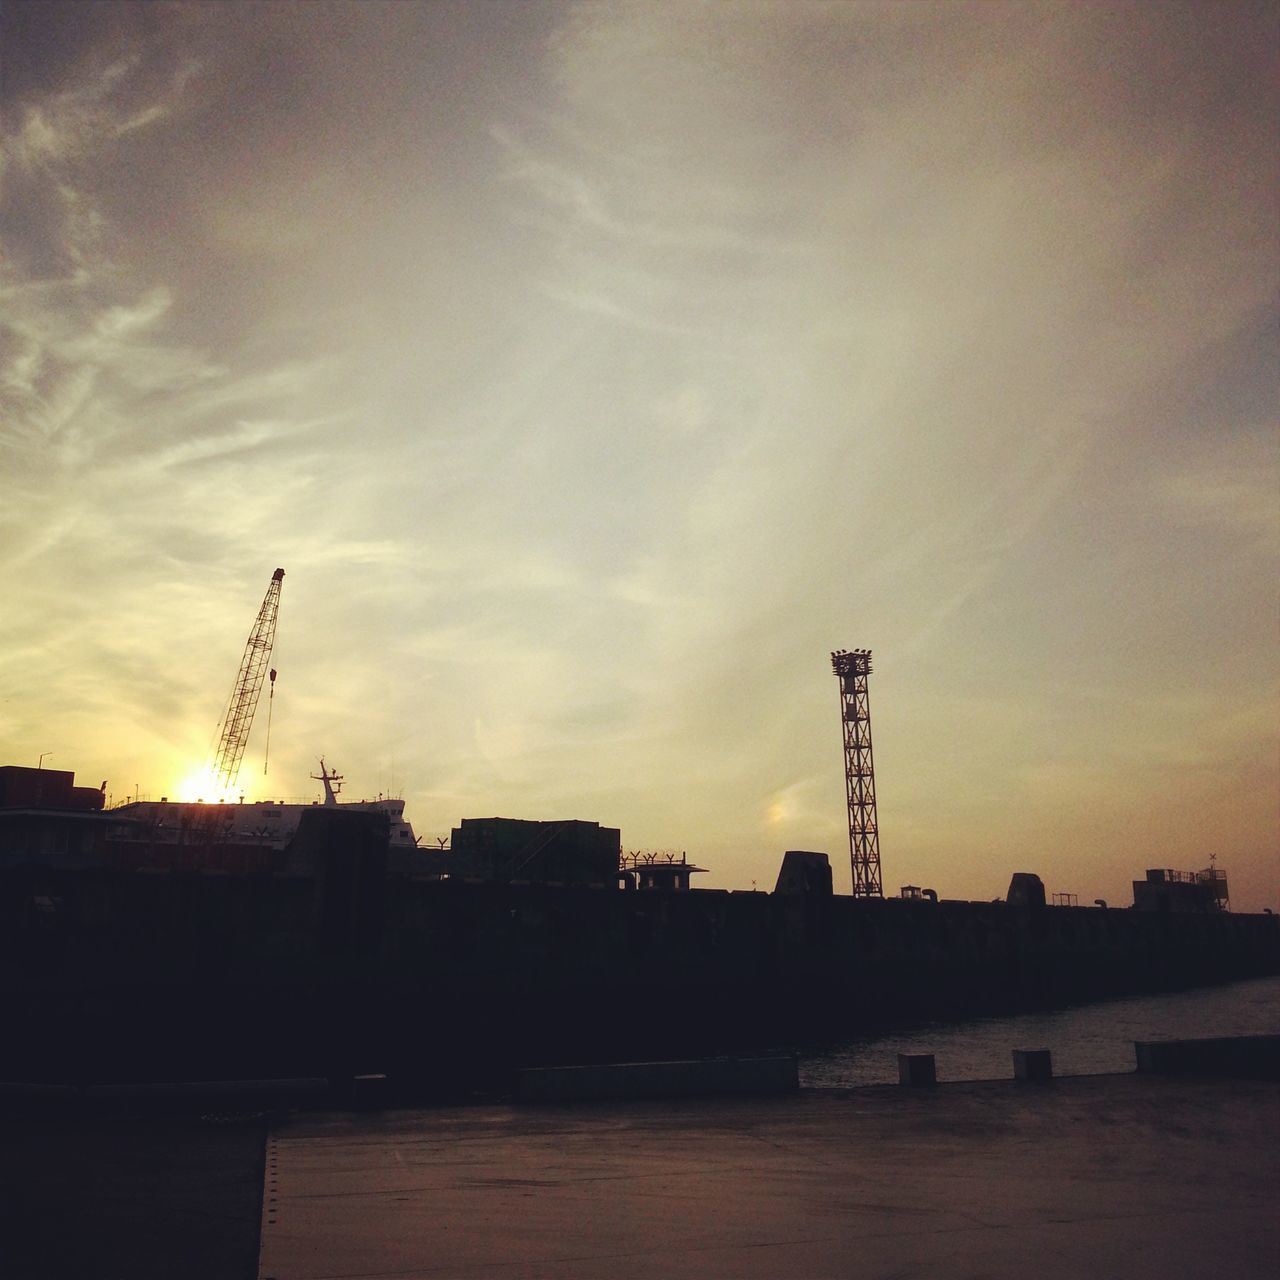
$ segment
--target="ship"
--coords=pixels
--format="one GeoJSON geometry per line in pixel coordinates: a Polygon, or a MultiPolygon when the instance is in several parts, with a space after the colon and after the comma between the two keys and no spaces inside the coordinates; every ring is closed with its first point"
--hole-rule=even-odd
{"type": "Polygon", "coordinates": [[[125,801],[109,810],[110,824],[102,842],[108,862],[123,868],[156,868],[179,867],[253,871],[284,870],[291,864],[287,854],[305,812],[317,808],[352,813],[367,813],[385,818],[389,853],[395,863],[418,849],[419,840],[404,813],[405,799],[380,795],[369,799],[339,800],[344,778],[320,757],[320,772],[309,776],[323,785],[323,799],[306,802],[272,799],[234,802],[172,801],[167,798],[125,801]]]}
{"type": "Polygon", "coordinates": [[[380,795],[360,800],[339,800],[344,777],[320,759],[320,773],[309,775],[323,786],[323,800],[299,801],[272,799],[226,802],[130,799],[108,807],[105,781],[99,789],[75,785],[73,772],[0,765],[0,857],[7,865],[34,860],[50,868],[89,870],[105,866],[122,871],[195,871],[258,874],[286,871],[299,864],[290,851],[304,815],[313,810],[369,814],[385,824],[391,864],[412,871],[420,841],[406,815],[404,798],[380,795]]]}

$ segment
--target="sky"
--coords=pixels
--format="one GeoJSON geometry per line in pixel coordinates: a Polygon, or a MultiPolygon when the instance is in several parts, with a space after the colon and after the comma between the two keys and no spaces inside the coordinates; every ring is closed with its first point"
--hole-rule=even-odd
{"type": "Polygon", "coordinates": [[[346,776],[346,797],[395,794],[427,842],[467,817],[582,818],[621,828],[624,849],[685,849],[708,887],[771,888],[786,848],[826,850],[845,893],[850,870],[835,648],[872,649],[871,707],[884,887],[933,886],[944,899],[1001,897],[1014,870],[1038,872],[1049,890],[1126,906],[1146,867],[1226,868],[1234,909],[1280,908],[1280,452],[1277,339],[1280,18],[1272,5],[1025,3],[358,3],[5,3],[0,29],[0,762],[66,768],[114,798],[183,794],[207,761],[248,633],[275,567],[284,567],[268,755],[264,695],[239,779],[248,797],[314,797],[320,756],[346,776]]]}

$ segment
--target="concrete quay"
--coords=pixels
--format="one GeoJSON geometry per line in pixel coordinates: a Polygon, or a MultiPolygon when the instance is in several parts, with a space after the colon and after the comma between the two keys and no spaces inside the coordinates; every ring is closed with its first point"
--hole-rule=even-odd
{"type": "Polygon", "coordinates": [[[258,1280],[351,1280],[501,1277],[513,1280],[851,1278],[973,1277],[1022,1279],[1269,1277],[1280,1273],[1280,1085],[1272,1081],[1135,1075],[808,1091],[776,1097],[646,1101],[293,1115],[268,1131],[258,1280]]]}

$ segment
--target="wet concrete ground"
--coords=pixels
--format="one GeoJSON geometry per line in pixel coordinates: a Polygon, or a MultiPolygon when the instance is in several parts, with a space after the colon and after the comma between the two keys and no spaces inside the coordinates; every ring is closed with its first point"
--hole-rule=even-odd
{"type": "Polygon", "coordinates": [[[259,1276],[264,1280],[416,1277],[626,1278],[925,1277],[1152,1278],[1269,1277],[1280,1274],[1280,1085],[1259,1082],[1116,1076],[1056,1080],[1048,1085],[950,1084],[931,1090],[810,1091],[779,1098],[296,1116],[269,1133],[259,1276]]]}
{"type": "Polygon", "coordinates": [[[222,1110],[194,1112],[137,1108],[31,1105],[9,1097],[0,1111],[0,1276],[5,1280],[251,1280],[257,1272],[264,1144],[268,1122],[265,1115],[222,1110]]]}
{"type": "Polygon", "coordinates": [[[158,1103],[151,1097],[93,1107],[7,1098],[0,1112],[0,1273],[4,1280],[210,1280],[456,1277],[894,1277],[1124,1277],[1271,1277],[1280,1273],[1280,1084],[1129,1076],[1060,1079],[1048,1085],[945,1084],[934,1090],[809,1091],[778,1098],[514,1108],[498,1106],[368,1112],[287,1112],[279,1099],[158,1103]]]}

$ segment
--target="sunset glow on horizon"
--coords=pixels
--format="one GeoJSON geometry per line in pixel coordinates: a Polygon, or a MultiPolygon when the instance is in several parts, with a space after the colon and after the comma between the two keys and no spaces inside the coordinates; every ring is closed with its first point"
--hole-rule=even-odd
{"type": "Polygon", "coordinates": [[[835,648],[872,648],[871,705],[885,890],[928,884],[944,898],[996,898],[1014,871],[1036,871],[1049,889],[1124,905],[1147,867],[1226,869],[1233,910],[1280,909],[1280,513],[1277,24],[1274,6],[962,3],[305,3],[7,5],[0,25],[0,307],[0,763],[66,768],[114,796],[217,800],[209,745],[273,568],[284,565],[272,704],[264,687],[234,798],[317,798],[320,755],[348,778],[346,798],[397,794],[425,845],[467,817],[582,818],[621,828],[623,847],[686,849],[707,887],[771,887],[784,849],[827,850],[843,893],[850,877],[835,648]]]}

